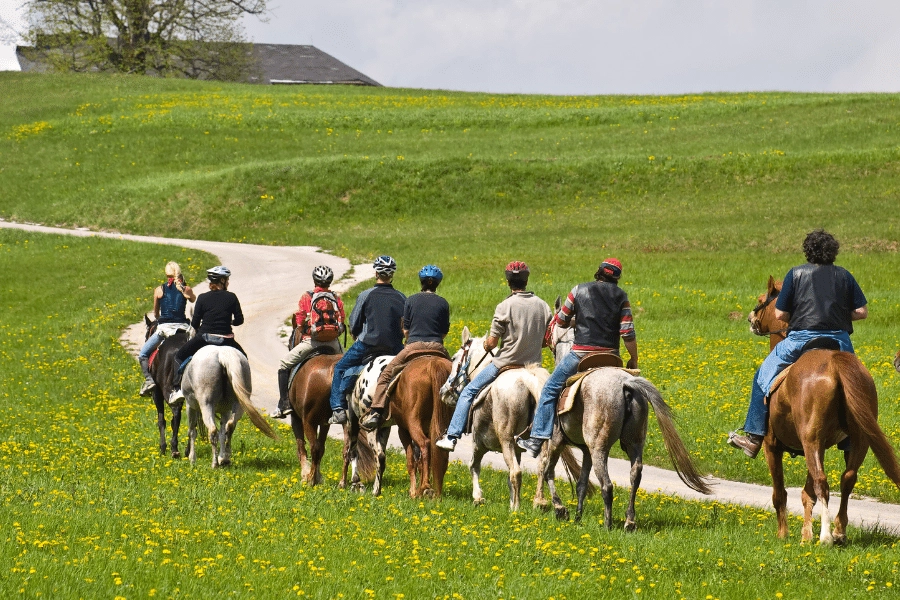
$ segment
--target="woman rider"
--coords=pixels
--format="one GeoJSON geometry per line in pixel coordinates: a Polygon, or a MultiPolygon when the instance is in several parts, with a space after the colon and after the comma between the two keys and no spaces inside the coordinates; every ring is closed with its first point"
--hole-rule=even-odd
{"type": "Polygon", "coordinates": [[[227,290],[231,273],[225,266],[217,266],[207,270],[210,291],[198,296],[190,325],[196,330],[196,334],[176,353],[175,358],[180,365],[174,376],[173,391],[169,399],[170,405],[184,398],[181,388],[181,381],[184,369],[192,356],[202,347],[211,344],[234,347],[246,356],[246,352],[234,339],[232,326],[240,326],[245,321],[237,295],[227,290]]]}

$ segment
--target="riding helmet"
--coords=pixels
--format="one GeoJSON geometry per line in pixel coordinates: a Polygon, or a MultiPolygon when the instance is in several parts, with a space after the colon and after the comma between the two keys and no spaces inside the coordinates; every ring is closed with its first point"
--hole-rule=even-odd
{"type": "Polygon", "coordinates": [[[617,258],[611,257],[604,260],[600,265],[596,274],[597,279],[601,276],[610,279],[614,281],[618,281],[622,273],[622,264],[617,258]]]}
{"type": "Polygon", "coordinates": [[[312,277],[315,284],[321,287],[326,287],[330,285],[333,280],[334,274],[332,269],[327,266],[316,266],[312,273],[312,277]]]}
{"type": "Polygon", "coordinates": [[[443,274],[440,268],[435,265],[426,265],[420,270],[418,275],[421,282],[429,278],[438,283],[442,281],[443,274]]]}
{"type": "Polygon", "coordinates": [[[390,256],[386,255],[382,255],[375,259],[373,263],[373,267],[377,275],[392,277],[397,269],[397,265],[394,259],[390,256]]]}

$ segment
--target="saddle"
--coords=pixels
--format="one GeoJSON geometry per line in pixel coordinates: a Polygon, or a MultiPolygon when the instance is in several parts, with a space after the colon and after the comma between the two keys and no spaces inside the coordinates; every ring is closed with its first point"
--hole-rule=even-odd
{"type": "MultiPolygon", "coordinates": [[[[821,338],[815,338],[806,343],[801,350],[801,355],[810,350],[820,349],[827,350],[840,351],[840,343],[832,338],[819,337],[821,338]]],[[[764,399],[765,404],[769,404],[770,398],[785,380],[793,364],[791,364],[778,374],[771,384],[768,394],[764,399]]]]}
{"type": "Polygon", "coordinates": [[[315,348],[300,362],[292,368],[288,382],[288,388],[289,390],[296,375],[303,366],[314,357],[321,355],[328,355],[337,354],[338,352],[329,346],[320,346],[315,348]]]}
{"type": "MultiPolygon", "coordinates": [[[[471,433],[473,417],[475,408],[484,402],[485,399],[489,394],[494,382],[491,383],[482,388],[472,403],[467,419],[466,425],[464,429],[464,433],[471,433]]],[[[525,364],[510,364],[502,367],[498,370],[497,379],[502,374],[511,370],[525,368],[525,364]]]]}

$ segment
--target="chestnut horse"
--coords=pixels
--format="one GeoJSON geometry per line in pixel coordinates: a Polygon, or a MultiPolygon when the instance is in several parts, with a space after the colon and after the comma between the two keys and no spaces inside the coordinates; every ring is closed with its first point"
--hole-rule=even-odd
{"type": "MultiPolygon", "coordinates": [[[[816,501],[821,503],[821,519],[820,544],[846,543],[847,509],[849,500],[857,480],[857,473],[870,447],[889,478],[900,488],[900,469],[893,448],[877,423],[878,405],[876,388],[871,374],[854,354],[835,350],[813,349],[805,352],[790,369],[782,384],[771,395],[769,403],[768,431],[762,443],[773,483],[773,500],[778,522],[778,537],[787,537],[786,494],[783,471],[783,456],[785,451],[804,454],[807,466],[807,478],[802,493],[804,512],[802,542],[811,541],[813,536],[812,515],[816,501]],[[841,479],[841,500],[832,534],[829,507],[829,488],[824,467],[825,450],[849,437],[849,446],[844,452],[846,467],[841,479]]],[[[782,285],[770,276],[766,294],[759,296],[759,303],[749,316],[752,331],[758,335],[781,335],[787,328],[787,324],[774,318],[774,304],[782,285]]],[[[772,348],[780,340],[769,338],[772,348]]]]}
{"type": "MultiPolygon", "coordinates": [[[[301,476],[304,482],[313,487],[323,481],[320,468],[330,427],[328,420],[332,413],[329,402],[334,366],[342,356],[341,354],[319,354],[312,357],[302,365],[294,377],[289,392],[289,399],[293,408],[291,416],[291,426],[296,441],[297,453],[301,468],[301,476]],[[306,450],[305,439],[309,440],[309,456],[306,450]]],[[[374,470],[374,455],[368,445],[364,443],[360,449],[361,471],[370,478],[374,470]]]]}
{"type": "MultiPolygon", "coordinates": [[[[164,339],[157,349],[155,358],[150,366],[150,372],[156,384],[152,391],[154,404],[157,411],[157,424],[159,432],[159,450],[163,455],[167,450],[165,409],[172,390],[172,375],[178,366],[175,359],[175,354],[189,339],[186,331],[178,331],[177,333],[164,339]]],[[[183,399],[170,407],[172,414],[171,422],[172,434],[170,442],[172,458],[180,458],[179,443],[179,432],[182,415],[183,399]]],[[[145,315],[146,332],[145,341],[156,331],[157,322],[145,315]]]]}
{"type": "MultiPolygon", "coordinates": [[[[396,424],[401,442],[406,452],[407,468],[410,479],[410,497],[441,497],[450,454],[434,445],[449,425],[452,409],[441,401],[440,388],[451,372],[451,361],[439,356],[424,356],[414,360],[404,367],[389,395],[391,417],[368,435],[379,461],[372,494],[380,495],[382,479],[386,464],[386,447],[391,426],[396,424]]],[[[359,417],[371,403],[379,375],[393,356],[381,356],[368,364],[357,380],[350,402],[349,439],[354,440],[359,430],[359,417]]],[[[354,462],[354,488],[360,489],[356,468],[354,462]]],[[[345,471],[351,456],[345,457],[345,471]]]]}

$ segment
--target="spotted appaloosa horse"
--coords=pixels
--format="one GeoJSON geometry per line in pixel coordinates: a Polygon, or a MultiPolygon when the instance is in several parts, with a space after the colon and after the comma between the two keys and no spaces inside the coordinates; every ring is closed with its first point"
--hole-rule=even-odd
{"type": "MultiPolygon", "coordinates": [[[[166,399],[170,396],[172,389],[172,375],[178,366],[175,359],[175,353],[187,342],[188,338],[186,331],[178,331],[177,333],[164,339],[157,350],[156,356],[150,367],[150,373],[157,385],[153,389],[153,399],[157,412],[157,424],[159,432],[159,450],[163,454],[167,451],[165,410],[167,405],[166,399]]],[[[170,442],[172,458],[177,458],[181,456],[179,449],[179,433],[182,414],[183,401],[180,401],[170,408],[172,415],[171,421],[172,435],[170,442]]],[[[158,323],[145,315],[146,332],[145,341],[153,334],[158,323]]]]}
{"type": "MultiPolygon", "coordinates": [[[[807,477],[802,493],[804,512],[802,541],[812,541],[812,514],[816,501],[822,504],[820,538],[821,544],[846,543],[847,509],[850,496],[857,480],[857,473],[870,447],[889,478],[900,488],[900,469],[893,448],[877,423],[878,405],[876,388],[871,374],[854,354],[835,350],[815,349],[806,352],[792,365],[782,384],[772,393],[769,403],[768,431],[762,443],[773,483],[773,500],[778,522],[778,536],[784,539],[788,534],[783,466],[784,451],[800,452],[806,457],[807,477]],[[848,435],[851,441],[844,453],[846,468],[841,477],[841,500],[832,534],[829,507],[829,488],[824,467],[825,450],[844,440],[848,435]]],[[[782,285],[770,276],[766,293],[759,296],[759,303],[749,316],[752,331],[758,335],[777,335],[786,330],[787,324],[774,318],[774,304],[782,285]]]]}
{"type": "Polygon", "coordinates": [[[209,345],[198,350],[184,372],[182,387],[185,396],[189,426],[188,455],[192,464],[196,461],[196,438],[199,417],[203,420],[212,448],[212,468],[229,465],[231,461],[231,441],[237,422],[245,412],[257,428],[264,434],[273,439],[278,438],[265,419],[252,404],[250,398],[252,388],[250,367],[246,357],[233,347],[209,345]],[[217,413],[221,418],[221,428],[216,421],[217,413]]]}
{"type": "MultiPolygon", "coordinates": [[[[674,426],[670,409],[655,386],[645,378],[635,376],[622,369],[607,367],[594,370],[585,375],[572,410],[557,416],[552,437],[544,446],[540,459],[539,475],[550,489],[557,518],[568,519],[569,513],[557,494],[554,481],[555,466],[563,447],[568,443],[583,450],[582,471],[576,487],[578,499],[576,521],[581,519],[592,466],[599,481],[605,506],[604,523],[608,530],[612,527],[613,487],[607,465],[610,449],[617,440],[631,461],[631,494],[626,512],[625,531],[635,530],[635,501],[642,474],[642,458],[648,423],[648,405],[653,408],[670,458],[681,480],[690,488],[704,494],[710,494],[711,490],[706,480],[699,474],[674,426]]],[[[574,335],[554,325],[551,338],[557,364],[570,349],[574,335]]],[[[540,485],[534,501],[535,506],[546,507],[540,485]]]]}
{"type": "MultiPolygon", "coordinates": [[[[472,478],[474,504],[482,504],[484,499],[479,480],[482,460],[488,451],[501,452],[508,468],[508,482],[510,494],[510,510],[515,511],[519,509],[522,474],[520,463],[521,451],[515,443],[515,436],[523,432],[531,421],[533,410],[544,384],[549,377],[548,371],[535,363],[522,368],[502,372],[479,397],[471,413],[473,452],[469,467],[472,478]]],[[[464,386],[491,361],[483,347],[484,337],[472,337],[467,327],[463,328],[461,340],[461,349],[452,357],[452,370],[449,378],[440,391],[445,403],[454,404],[464,386]]]]}
{"type": "MultiPolygon", "coordinates": [[[[369,443],[374,449],[378,462],[372,494],[381,494],[383,473],[386,465],[386,447],[391,426],[396,424],[401,442],[406,452],[411,497],[438,497],[442,494],[444,477],[448,466],[449,454],[434,445],[449,425],[451,409],[440,400],[440,387],[450,374],[451,364],[448,359],[438,356],[423,356],[412,361],[402,370],[389,394],[390,416],[379,428],[369,434],[369,443]]],[[[382,356],[369,363],[357,380],[350,402],[349,431],[348,439],[354,440],[359,429],[359,417],[371,403],[380,373],[393,357],[382,356]]],[[[354,487],[361,489],[356,473],[357,468],[354,462],[354,487]]]]}

